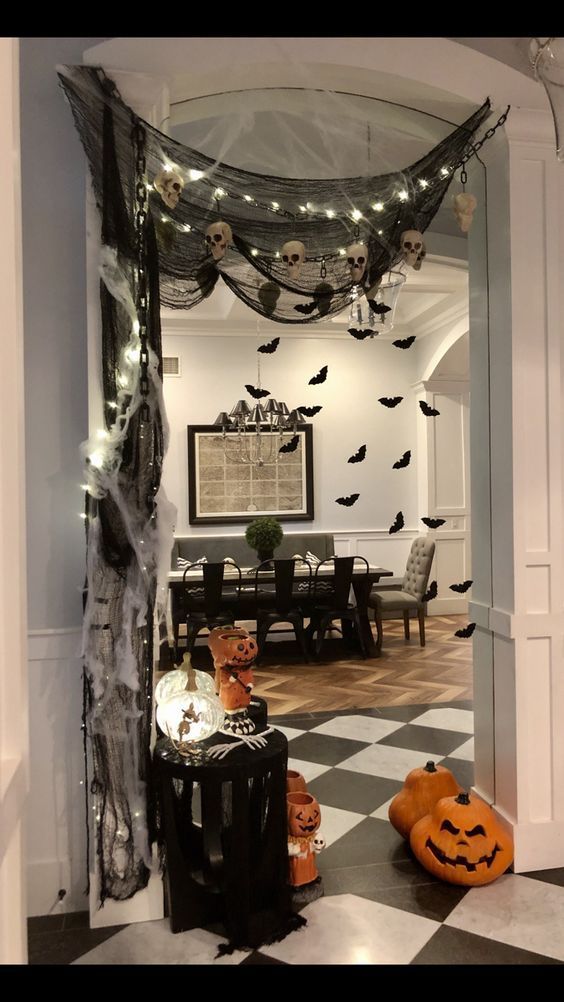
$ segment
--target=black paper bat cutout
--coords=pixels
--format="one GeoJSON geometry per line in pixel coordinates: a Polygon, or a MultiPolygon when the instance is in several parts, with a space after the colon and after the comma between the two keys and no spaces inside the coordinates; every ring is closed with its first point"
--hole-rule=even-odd
{"type": "Polygon", "coordinates": [[[256,388],[250,384],[245,384],[245,387],[248,392],[253,398],[258,399],[265,397],[270,395],[270,391],[256,388]]]}
{"type": "Polygon", "coordinates": [[[431,407],[427,402],[423,401],[419,401],[419,405],[422,412],[425,416],[440,416],[440,411],[431,407]]]}
{"type": "Polygon", "coordinates": [[[262,345],[257,349],[258,352],[263,353],[271,353],[275,352],[280,342],[280,337],[275,337],[272,341],[262,345]]]}
{"type": "Polygon", "coordinates": [[[422,598],[422,602],[427,602],[431,601],[437,597],[438,592],[437,581],[433,580],[427,591],[422,598]]]}
{"type": "Polygon", "coordinates": [[[355,504],[359,497],[359,493],[354,493],[347,497],[341,497],[336,499],[336,503],[348,507],[350,507],[355,504]]]}
{"type": "Polygon", "coordinates": [[[327,379],[328,367],[329,366],[325,365],[320,369],[319,373],[312,377],[309,381],[309,385],[315,385],[323,383],[327,379]]]}
{"type": "Polygon", "coordinates": [[[457,593],[465,593],[471,586],[473,582],[472,580],[467,580],[462,583],[449,586],[450,590],[452,590],[457,593]]]}
{"type": "Polygon", "coordinates": [[[421,520],[428,528],[435,529],[446,523],[446,520],[440,518],[422,517],[421,520]]]}
{"type": "Polygon", "coordinates": [[[401,469],[406,467],[410,464],[411,458],[411,450],[407,450],[400,459],[393,464],[393,469],[401,469]]]}
{"type": "Polygon", "coordinates": [[[378,315],[382,315],[390,311],[392,308],[382,303],[378,303],[373,299],[368,299],[367,301],[371,310],[378,315]]]}
{"type": "Polygon", "coordinates": [[[461,629],[456,631],[454,635],[456,637],[463,638],[467,638],[471,637],[476,627],[476,623],[469,623],[467,627],[461,629]]]}
{"type": "Polygon", "coordinates": [[[366,444],[362,444],[359,448],[355,454],[351,455],[347,461],[349,463],[359,463],[364,461],[366,454],[367,448],[366,444]]]}
{"type": "Polygon", "coordinates": [[[401,530],[404,526],[404,517],[402,511],[398,511],[395,521],[389,529],[389,534],[395,533],[401,530]]]}
{"type": "Polygon", "coordinates": [[[309,315],[317,308],[318,304],[315,300],[314,302],[305,304],[298,304],[293,307],[298,312],[305,315],[309,315]]]}
{"type": "Polygon", "coordinates": [[[290,453],[295,452],[298,446],[300,435],[296,434],[295,436],[284,445],[279,448],[279,453],[290,453]]]}
{"type": "Polygon", "coordinates": [[[299,413],[306,416],[311,417],[315,415],[322,409],[322,405],[317,405],[312,407],[302,406],[298,407],[297,409],[299,413]]]}
{"type": "Polygon", "coordinates": [[[394,346],[404,350],[410,348],[416,340],[416,335],[412,335],[404,339],[399,339],[392,342],[394,346]]]}
{"type": "Polygon", "coordinates": [[[370,336],[376,333],[370,329],[364,329],[348,328],[348,333],[358,340],[363,340],[370,336]]]}
{"type": "Polygon", "coordinates": [[[378,402],[389,408],[394,408],[403,400],[403,396],[399,396],[390,398],[386,397],[378,398],[378,402]]]}

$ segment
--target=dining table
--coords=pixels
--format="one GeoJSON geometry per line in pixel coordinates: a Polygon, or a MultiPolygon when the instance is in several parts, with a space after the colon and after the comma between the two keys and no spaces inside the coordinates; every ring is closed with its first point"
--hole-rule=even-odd
{"type": "MultiPolygon", "coordinates": [[[[367,572],[366,565],[359,563],[354,566],[352,581],[352,588],[359,613],[361,631],[370,657],[380,657],[380,649],[374,638],[368,614],[368,600],[372,587],[382,578],[393,576],[393,571],[370,563],[367,572]]],[[[168,577],[170,597],[170,612],[175,646],[178,650],[180,624],[186,621],[186,607],[184,596],[187,583],[191,588],[198,587],[200,581],[203,588],[203,576],[198,567],[193,566],[187,572],[181,569],[170,571],[168,577]]],[[[255,583],[256,566],[251,567],[241,567],[241,588],[237,620],[244,621],[256,619],[255,583]]],[[[334,576],[334,570],[330,563],[319,568],[316,580],[330,583],[334,576]]],[[[261,586],[275,583],[274,567],[259,571],[259,581],[261,586]]],[[[237,569],[226,564],[224,579],[226,585],[237,583],[239,577],[237,569]]],[[[309,580],[309,571],[306,565],[295,564],[295,579],[299,585],[300,579],[309,580]]],[[[348,628],[351,624],[343,622],[343,634],[349,642],[353,640],[353,634],[348,628]]],[[[312,595],[316,569],[312,567],[312,595]]]]}

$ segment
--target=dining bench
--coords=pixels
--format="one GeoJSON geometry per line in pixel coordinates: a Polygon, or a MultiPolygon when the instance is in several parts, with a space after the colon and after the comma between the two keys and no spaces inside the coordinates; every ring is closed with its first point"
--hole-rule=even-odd
{"type": "MultiPolygon", "coordinates": [[[[175,536],[171,557],[171,570],[178,570],[178,558],[194,562],[205,556],[208,562],[219,562],[230,556],[240,567],[249,567],[256,566],[258,562],[257,554],[247,542],[244,535],[199,536],[175,536]]],[[[274,556],[278,559],[290,558],[296,554],[303,556],[309,551],[322,560],[334,556],[334,538],[332,533],[285,533],[281,544],[275,549],[274,556]]]]}

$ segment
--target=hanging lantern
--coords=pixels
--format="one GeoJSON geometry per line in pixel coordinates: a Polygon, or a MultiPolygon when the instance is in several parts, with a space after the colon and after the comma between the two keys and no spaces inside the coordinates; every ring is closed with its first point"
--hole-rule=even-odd
{"type": "Polygon", "coordinates": [[[530,56],[536,79],[542,83],[547,93],[554,122],[556,137],[556,149],[558,161],[564,161],[564,38],[556,37],[547,37],[544,41],[539,38],[532,38],[529,48],[530,56]]]}
{"type": "Polygon", "coordinates": [[[354,286],[352,292],[352,300],[348,320],[350,326],[357,327],[374,330],[374,336],[392,331],[394,324],[394,316],[399,294],[407,277],[399,271],[390,271],[377,283],[371,289],[366,291],[360,286],[354,286]]]}
{"type": "Polygon", "coordinates": [[[216,733],[221,727],[224,721],[224,712],[222,704],[214,692],[202,691],[197,688],[196,672],[189,663],[188,670],[182,672],[185,679],[185,689],[157,704],[156,715],[157,723],[164,734],[168,735],[177,751],[183,756],[188,756],[198,751],[198,743],[216,733]]]}
{"type": "Polygon", "coordinates": [[[186,690],[186,689],[190,669],[194,674],[198,691],[215,694],[214,681],[209,674],[192,668],[190,653],[184,655],[182,666],[166,673],[158,683],[155,690],[155,701],[157,705],[186,690]]]}

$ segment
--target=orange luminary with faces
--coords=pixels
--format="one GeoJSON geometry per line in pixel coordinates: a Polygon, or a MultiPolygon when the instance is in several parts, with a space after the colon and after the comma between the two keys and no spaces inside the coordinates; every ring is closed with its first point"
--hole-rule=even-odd
{"type": "Polygon", "coordinates": [[[250,702],[254,681],[251,667],[258,653],[257,645],[246,630],[236,627],[218,627],[211,631],[208,642],[214,661],[215,670],[216,690],[225,709],[231,711],[247,708],[250,702]]]}
{"type": "Polygon", "coordinates": [[[322,840],[315,840],[315,835],[319,828],[321,817],[319,804],[311,794],[302,792],[295,792],[287,795],[288,821],[289,882],[292,886],[297,887],[308,884],[317,879],[318,873],[315,862],[315,854],[324,844],[322,840]]]}
{"type": "Polygon", "coordinates": [[[448,882],[465,885],[483,885],[491,882],[504,873],[513,860],[513,845],[511,837],[501,826],[491,808],[477,797],[461,793],[454,797],[446,797],[438,801],[431,813],[417,822],[411,830],[410,837],[411,848],[419,861],[430,873],[448,882]]]}

